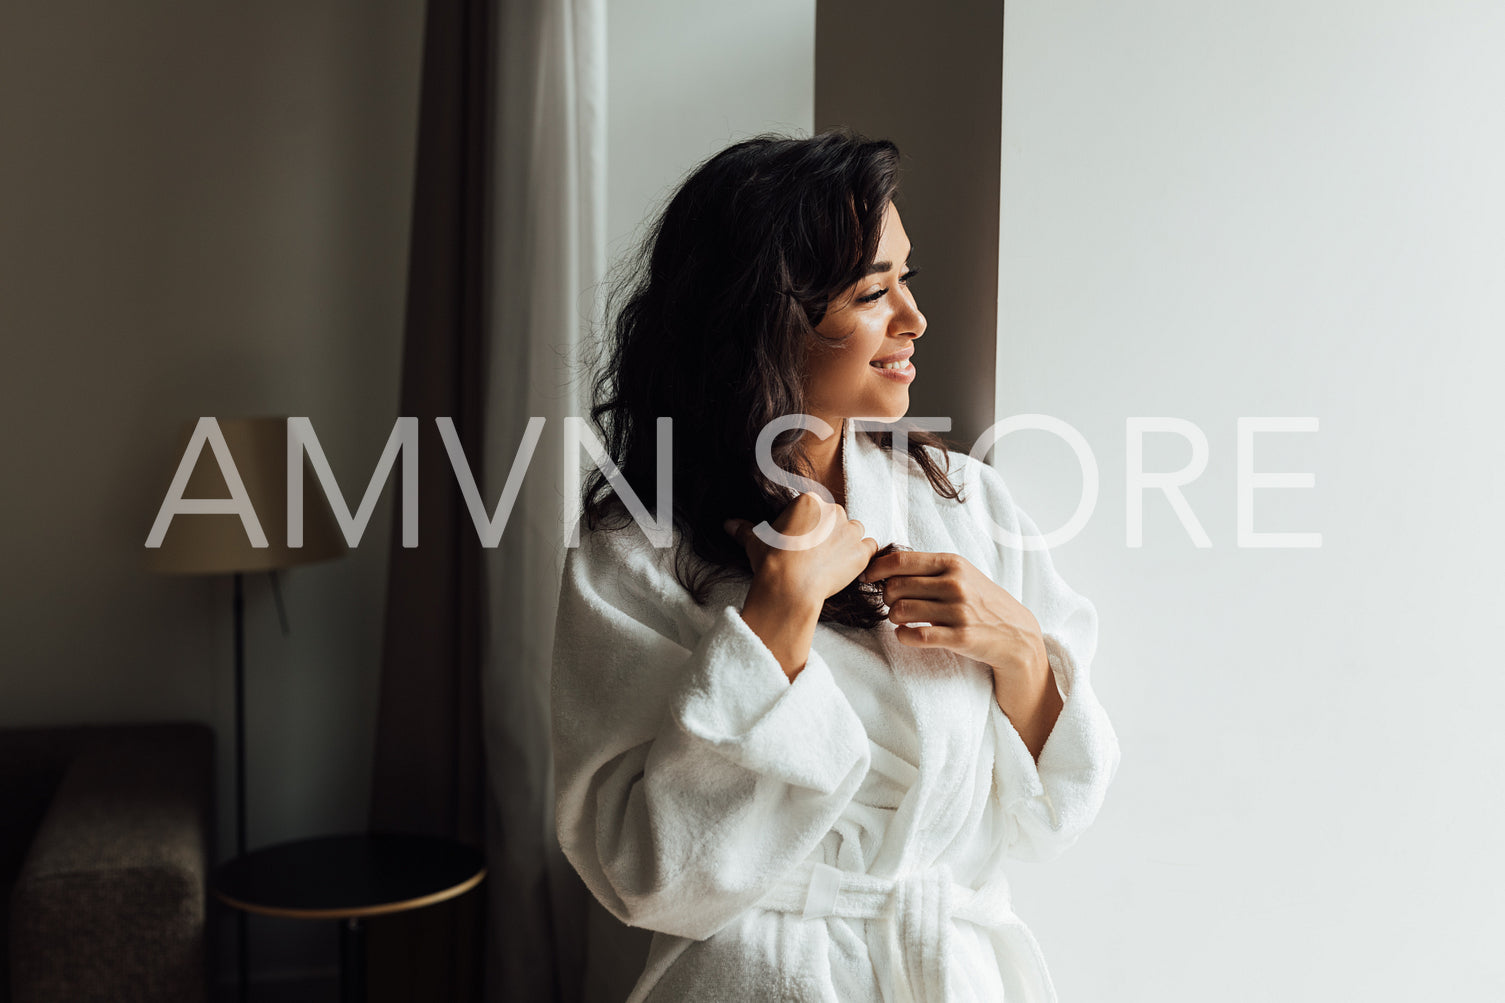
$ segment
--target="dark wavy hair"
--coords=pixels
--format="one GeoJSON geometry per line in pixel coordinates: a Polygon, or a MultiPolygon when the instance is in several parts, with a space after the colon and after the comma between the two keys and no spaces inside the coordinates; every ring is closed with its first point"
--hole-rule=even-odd
{"type": "MultiPolygon", "coordinates": [[[[592,415],[612,459],[649,511],[656,511],[656,417],[673,417],[673,521],[680,534],[676,578],[702,604],[714,583],[752,573],[745,550],[722,529],[725,518],[773,521],[793,498],[789,490],[761,474],[753,450],[764,425],[781,416],[805,412],[806,357],[823,341],[814,331],[834,299],[861,278],[876,256],[884,215],[897,190],[899,153],[895,144],[834,130],[805,140],[767,135],[737,143],[710,158],[691,173],[652,226],[636,258],[608,297],[608,335],[596,349],[592,415]]],[[[820,619],[866,629],[884,620],[880,585],[854,582],[824,603],[820,619]]],[[[948,477],[947,444],[935,434],[911,428],[907,448],[940,496],[956,499],[960,492],[948,477]]],[[[622,525],[627,511],[598,469],[584,487],[584,510],[588,527],[622,525]]],[[[809,477],[812,472],[797,429],[775,438],[771,454],[779,468],[809,477]]],[[[891,451],[893,437],[886,431],[865,431],[872,441],[891,451]]]]}

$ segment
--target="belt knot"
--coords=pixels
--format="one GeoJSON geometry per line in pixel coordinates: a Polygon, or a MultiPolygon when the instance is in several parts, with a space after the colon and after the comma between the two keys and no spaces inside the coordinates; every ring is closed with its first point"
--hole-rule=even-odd
{"type": "Polygon", "coordinates": [[[961,920],[988,927],[1015,927],[1033,942],[1023,924],[1012,911],[1007,881],[1000,872],[977,890],[957,884],[948,865],[942,864],[910,872],[895,879],[839,869],[823,863],[806,863],[789,874],[759,902],[762,907],[801,915],[805,920],[832,917],[884,921],[883,943],[894,986],[911,1003],[942,1003],[950,998],[948,965],[955,921],[961,920]]]}

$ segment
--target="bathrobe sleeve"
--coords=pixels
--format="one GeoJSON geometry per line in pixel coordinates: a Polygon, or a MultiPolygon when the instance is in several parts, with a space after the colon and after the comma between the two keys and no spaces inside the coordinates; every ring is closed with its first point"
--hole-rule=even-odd
{"type": "MultiPolygon", "coordinates": [[[[1039,620],[1053,678],[1063,698],[1063,707],[1036,763],[1014,725],[994,701],[991,705],[995,743],[995,793],[1004,809],[1007,855],[1023,860],[1042,862],[1054,859],[1072,845],[1095,819],[1121,759],[1117,736],[1091,685],[1090,669],[1097,648],[1098,618],[1094,604],[1068,586],[1056,571],[1048,550],[1027,551],[999,545],[1003,567],[1022,565],[1022,577],[1016,597],[1039,620]]],[[[1014,504],[1000,475],[993,467],[975,462],[980,477],[981,499],[995,524],[1021,537],[1039,536],[1037,525],[1014,504]]]]}
{"type": "Polygon", "coordinates": [[[602,905],[627,924],[703,941],[756,901],[786,872],[805,859],[833,825],[867,773],[870,753],[865,730],[821,655],[813,650],[806,666],[791,683],[774,656],[732,606],[699,608],[672,575],[673,550],[655,551],[634,525],[622,531],[582,532],[582,545],[568,552],[561,586],[552,677],[552,715],[557,829],[564,854],[602,905]]]}

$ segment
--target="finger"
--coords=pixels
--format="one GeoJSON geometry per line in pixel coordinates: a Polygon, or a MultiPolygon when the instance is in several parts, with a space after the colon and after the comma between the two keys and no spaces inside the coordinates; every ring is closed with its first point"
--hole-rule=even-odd
{"type": "Polygon", "coordinates": [[[723,530],[741,545],[746,547],[753,525],[749,520],[737,518],[729,518],[723,522],[723,530]]]}
{"type": "Polygon", "coordinates": [[[896,575],[914,576],[937,575],[955,569],[960,558],[955,554],[912,551],[895,551],[874,559],[861,577],[866,581],[878,580],[896,575]]]}
{"type": "Polygon", "coordinates": [[[953,626],[952,621],[956,613],[956,607],[949,604],[920,599],[903,599],[889,604],[888,620],[896,624],[928,623],[943,626],[953,626]]]}
{"type": "Polygon", "coordinates": [[[934,625],[922,626],[897,626],[894,631],[896,640],[907,646],[921,648],[952,648],[958,644],[958,633],[956,628],[934,625]]]}
{"type": "Polygon", "coordinates": [[[866,549],[867,558],[870,563],[872,558],[881,547],[873,537],[864,537],[861,542],[866,549]]]}
{"type": "Polygon", "coordinates": [[[954,579],[948,576],[936,576],[892,575],[883,580],[883,591],[885,602],[891,605],[897,600],[909,598],[957,601],[962,597],[960,584],[954,579]]]}
{"type": "Polygon", "coordinates": [[[786,551],[801,551],[815,548],[823,544],[840,525],[844,517],[840,517],[835,506],[824,505],[816,495],[802,495],[781,514],[776,522],[764,528],[754,526],[754,535],[767,545],[786,551]],[[809,504],[801,503],[808,498],[809,504]]]}
{"type": "Polygon", "coordinates": [[[857,529],[859,538],[866,537],[865,528],[859,520],[853,518],[848,520],[849,524],[857,529]]]}

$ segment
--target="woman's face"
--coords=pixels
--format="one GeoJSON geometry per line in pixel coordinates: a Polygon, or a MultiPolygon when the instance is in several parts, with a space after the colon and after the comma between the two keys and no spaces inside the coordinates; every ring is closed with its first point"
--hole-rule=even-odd
{"type": "Polygon", "coordinates": [[[869,274],[834,298],[815,333],[822,339],[808,354],[805,387],[809,412],[839,430],[843,418],[851,417],[895,420],[903,416],[909,408],[909,385],[917,374],[912,360],[913,342],[927,327],[908,286],[911,245],[892,203],[886,211],[875,261],[869,274]]]}

